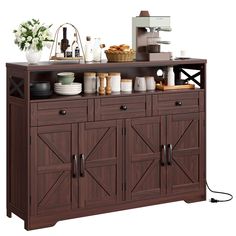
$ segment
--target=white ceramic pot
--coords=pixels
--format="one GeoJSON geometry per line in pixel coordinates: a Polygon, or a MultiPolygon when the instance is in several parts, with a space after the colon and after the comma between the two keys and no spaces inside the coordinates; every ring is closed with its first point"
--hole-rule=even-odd
{"type": "Polygon", "coordinates": [[[41,53],[42,51],[35,50],[31,49],[30,49],[26,51],[26,58],[28,63],[31,64],[36,64],[40,61],[41,57],[41,53]]]}

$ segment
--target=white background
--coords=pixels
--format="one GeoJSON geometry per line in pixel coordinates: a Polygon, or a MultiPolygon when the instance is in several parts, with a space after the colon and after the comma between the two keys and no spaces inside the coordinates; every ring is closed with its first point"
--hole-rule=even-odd
{"type": "MultiPolygon", "coordinates": [[[[235,194],[236,166],[235,142],[236,126],[236,88],[235,63],[236,45],[235,26],[236,18],[234,0],[200,0],[196,1],[184,0],[167,0],[163,1],[153,0],[138,0],[134,1],[122,0],[118,1],[92,0],[81,1],[77,0],[59,1],[42,0],[38,1],[20,0],[21,1],[8,0],[1,3],[0,26],[1,35],[0,44],[1,112],[1,137],[0,184],[1,189],[0,200],[0,233],[7,229],[7,234],[27,235],[27,233],[23,228],[23,222],[15,215],[11,220],[5,216],[5,112],[5,81],[6,73],[5,62],[25,61],[25,56],[13,42],[14,38],[12,31],[23,21],[33,18],[39,19],[48,24],[53,24],[52,33],[61,23],[70,22],[77,26],[83,39],[88,35],[95,37],[100,36],[106,45],[124,43],[131,44],[131,17],[139,14],[139,10],[149,10],[151,15],[170,15],[173,31],[170,36],[166,35],[172,42],[173,50],[177,56],[181,49],[186,49],[191,57],[206,58],[208,62],[207,66],[208,86],[207,109],[207,179],[212,188],[228,191],[235,194]]],[[[31,231],[30,235],[63,235],[67,234],[80,235],[161,235],[235,235],[235,217],[236,205],[234,200],[228,203],[212,204],[208,202],[202,202],[191,204],[180,202],[159,205],[65,221],[59,222],[56,226],[46,229],[31,231]]],[[[42,60],[47,60],[50,52],[45,49],[42,60]]],[[[213,196],[208,194],[208,198],[213,196]]]]}

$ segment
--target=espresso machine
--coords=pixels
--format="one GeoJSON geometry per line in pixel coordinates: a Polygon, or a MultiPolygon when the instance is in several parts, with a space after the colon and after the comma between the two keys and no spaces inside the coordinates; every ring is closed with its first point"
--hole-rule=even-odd
{"type": "Polygon", "coordinates": [[[161,52],[161,44],[170,44],[170,42],[161,40],[159,35],[161,31],[171,31],[170,22],[170,16],[150,16],[148,11],[141,11],[139,16],[132,18],[132,47],[136,52],[136,60],[150,61],[163,60],[171,60],[171,52],[161,52]]]}

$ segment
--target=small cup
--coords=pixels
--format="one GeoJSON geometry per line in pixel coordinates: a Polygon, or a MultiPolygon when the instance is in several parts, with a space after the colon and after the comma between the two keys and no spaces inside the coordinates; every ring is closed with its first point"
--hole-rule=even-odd
{"type": "Polygon", "coordinates": [[[187,51],[185,50],[181,50],[180,53],[180,57],[182,58],[186,58],[187,56],[187,51]]]}

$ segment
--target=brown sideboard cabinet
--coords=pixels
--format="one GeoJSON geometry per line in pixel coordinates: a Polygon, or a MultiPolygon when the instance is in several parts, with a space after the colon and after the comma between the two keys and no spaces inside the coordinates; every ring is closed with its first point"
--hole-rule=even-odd
{"type": "Polygon", "coordinates": [[[11,217],[12,213],[23,219],[27,230],[51,226],[60,220],[168,202],[183,200],[189,203],[206,199],[205,185],[206,181],[206,132],[205,124],[206,110],[205,105],[206,83],[206,60],[200,59],[188,59],[184,60],[116,63],[83,63],[43,62],[36,65],[29,65],[25,63],[7,63],[7,216],[11,217]],[[30,82],[35,81],[50,81],[52,88],[57,79],[57,72],[70,71],[75,72],[75,81],[83,82],[83,72],[120,72],[123,78],[134,78],[138,76],[153,76],[157,79],[157,70],[161,67],[164,71],[169,66],[173,66],[176,80],[185,78],[195,84],[195,89],[124,93],[101,96],[97,94],[69,96],[60,96],[55,94],[45,99],[36,99],[30,97],[30,82]]]}

